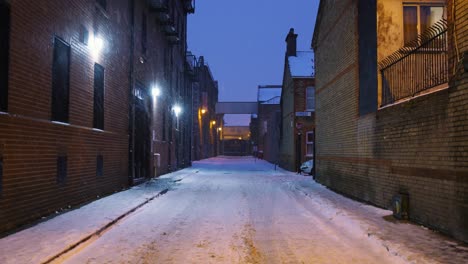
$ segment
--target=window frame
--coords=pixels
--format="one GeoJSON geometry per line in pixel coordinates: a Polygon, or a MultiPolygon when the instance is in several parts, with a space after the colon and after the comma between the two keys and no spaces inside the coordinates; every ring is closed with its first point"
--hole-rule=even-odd
{"type": "Polygon", "coordinates": [[[421,29],[421,7],[440,7],[444,8],[444,12],[445,18],[446,20],[447,12],[447,8],[446,4],[442,1],[438,2],[423,2],[419,3],[411,2],[403,2],[402,4],[402,8],[403,16],[402,14],[403,36],[403,40],[405,45],[412,42],[416,40],[418,38],[411,40],[406,40],[405,37],[405,31],[404,29],[406,24],[405,21],[404,11],[405,7],[416,7],[417,25],[416,24],[417,33],[416,31],[417,36],[419,36],[423,33],[421,29]]]}
{"type": "Polygon", "coordinates": [[[306,111],[315,112],[315,106],[316,108],[315,101],[315,86],[307,86],[305,89],[305,95],[306,93],[305,100],[306,100],[305,105],[305,109],[306,111]],[[313,108],[309,108],[309,105],[307,103],[309,99],[309,98],[313,98],[313,102],[312,104],[313,108]],[[313,89],[313,93],[311,94],[314,96],[309,96],[309,94],[308,89],[311,88],[313,89]]]}
{"type": "Polygon", "coordinates": [[[69,123],[70,95],[70,75],[71,53],[71,47],[69,43],[57,36],[54,36],[54,42],[52,68],[52,75],[51,114],[51,120],[54,121],[64,123],[69,123]],[[59,43],[63,45],[66,49],[65,51],[66,53],[67,61],[66,65],[62,65],[66,68],[65,69],[61,69],[58,61],[59,43]],[[64,78],[64,80],[59,80],[60,77],[64,78]],[[65,76],[60,76],[60,74],[65,74],[65,76]],[[65,87],[60,87],[63,85],[65,87]]]}
{"type": "Polygon", "coordinates": [[[314,131],[310,131],[306,132],[306,141],[305,139],[306,147],[306,152],[305,150],[306,157],[314,157],[314,146],[315,142],[314,140],[315,138],[314,131]],[[312,147],[312,151],[311,155],[308,151],[309,149],[308,147],[310,144],[312,147]],[[312,141],[309,141],[309,135],[312,135],[312,141]]]}

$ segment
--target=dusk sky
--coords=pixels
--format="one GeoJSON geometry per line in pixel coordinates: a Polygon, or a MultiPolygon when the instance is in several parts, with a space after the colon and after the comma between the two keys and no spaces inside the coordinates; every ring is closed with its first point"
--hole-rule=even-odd
{"type": "MultiPolygon", "coordinates": [[[[256,101],[257,85],[274,84],[281,84],[284,70],[284,56],[286,48],[285,37],[292,26],[298,36],[298,50],[310,50],[310,46],[318,7],[318,0],[291,0],[287,1],[273,0],[240,0],[232,1],[198,0],[196,4],[196,12],[188,18],[188,49],[198,56],[203,55],[210,67],[215,79],[219,81],[219,101],[256,101]]],[[[245,116],[226,116],[227,125],[248,125],[249,117],[245,116]]]]}

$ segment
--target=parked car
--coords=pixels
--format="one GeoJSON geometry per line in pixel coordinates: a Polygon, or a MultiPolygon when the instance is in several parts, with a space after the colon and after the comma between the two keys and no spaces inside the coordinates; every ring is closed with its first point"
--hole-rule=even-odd
{"type": "Polygon", "coordinates": [[[313,160],[308,160],[310,161],[307,161],[303,163],[302,164],[300,168],[301,173],[303,172],[307,174],[312,175],[313,171],[313,169],[314,165],[313,160]]]}

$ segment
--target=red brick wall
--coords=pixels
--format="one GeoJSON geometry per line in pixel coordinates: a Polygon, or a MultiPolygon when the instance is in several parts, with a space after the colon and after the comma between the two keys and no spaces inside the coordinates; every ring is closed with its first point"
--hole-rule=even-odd
{"type": "Polygon", "coordinates": [[[129,22],[128,1],[124,0],[108,1],[107,11],[103,11],[92,1],[79,0],[61,1],[51,1],[41,0],[35,1],[17,0],[11,2],[12,19],[11,26],[9,95],[9,106],[8,113],[0,115],[0,154],[4,160],[3,191],[0,198],[0,232],[4,231],[64,208],[82,203],[125,187],[128,181],[128,106],[129,22]],[[70,70],[70,125],[57,124],[50,121],[51,113],[51,83],[54,34],[71,45],[70,70]],[[104,131],[93,130],[93,97],[94,65],[95,61],[105,68],[104,131]],[[95,27],[105,43],[104,52],[95,60],[91,55],[90,48],[79,41],[80,24],[88,29],[92,38],[95,27]],[[68,173],[66,183],[62,185],[57,184],[57,155],[68,155],[68,173]],[[96,156],[99,154],[104,156],[104,176],[96,177],[96,156]]]}
{"type": "MultiPolygon", "coordinates": [[[[456,75],[451,74],[450,88],[382,109],[362,117],[357,116],[358,90],[356,19],[357,11],[353,5],[345,11],[330,8],[323,10],[322,16],[328,18],[319,25],[318,45],[316,49],[317,108],[316,112],[317,124],[317,180],[333,189],[386,208],[390,208],[392,196],[401,192],[409,193],[410,201],[410,218],[463,240],[468,241],[468,158],[468,136],[467,132],[468,116],[468,75],[459,69],[456,75]],[[338,70],[336,65],[341,65],[338,70]]],[[[462,52],[468,50],[468,22],[459,18],[468,12],[468,4],[461,0],[455,0],[458,48],[462,52]]],[[[454,44],[450,48],[454,55],[454,44]]]]}

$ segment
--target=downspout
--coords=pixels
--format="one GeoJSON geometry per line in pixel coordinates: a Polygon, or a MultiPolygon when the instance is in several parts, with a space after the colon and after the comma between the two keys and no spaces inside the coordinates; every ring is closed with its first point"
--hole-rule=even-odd
{"type": "Polygon", "coordinates": [[[134,48],[135,36],[134,32],[135,20],[135,5],[134,0],[129,0],[130,12],[131,12],[130,17],[130,54],[129,77],[129,91],[130,109],[129,114],[130,118],[129,123],[129,132],[130,136],[129,147],[129,170],[128,183],[130,186],[133,185],[133,180],[135,176],[134,166],[135,162],[134,146],[135,142],[135,113],[134,80],[134,48]]]}

